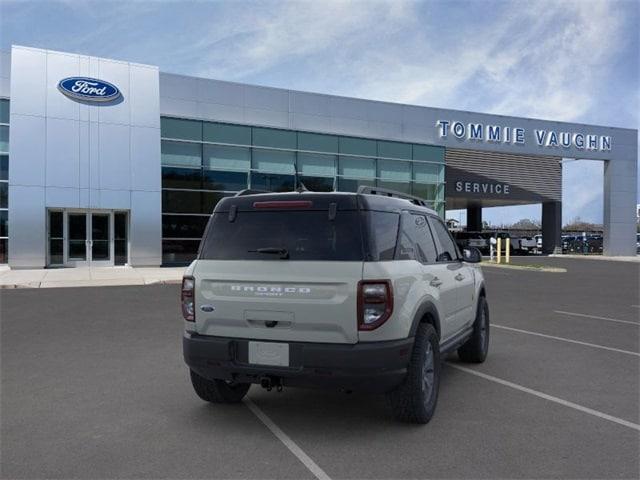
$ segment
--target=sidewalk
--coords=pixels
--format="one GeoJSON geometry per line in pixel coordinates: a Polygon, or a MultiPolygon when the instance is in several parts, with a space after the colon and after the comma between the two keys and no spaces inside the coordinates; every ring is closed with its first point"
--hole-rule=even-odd
{"type": "Polygon", "coordinates": [[[163,268],[137,268],[125,266],[121,267],[99,267],[47,269],[17,270],[4,269],[0,270],[0,288],[45,288],[68,287],[103,286],[166,284],[177,284],[181,282],[185,267],[163,268]]]}
{"type": "Polygon", "coordinates": [[[549,257],[558,258],[581,259],[595,260],[608,261],[631,262],[640,263],[640,255],[632,256],[615,256],[593,255],[569,254],[550,254],[549,257]]]}

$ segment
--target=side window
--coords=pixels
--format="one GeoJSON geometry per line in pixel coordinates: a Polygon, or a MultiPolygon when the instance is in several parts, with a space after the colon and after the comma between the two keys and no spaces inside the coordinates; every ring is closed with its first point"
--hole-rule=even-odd
{"type": "Polygon", "coordinates": [[[434,262],[436,258],[436,250],[427,221],[426,217],[422,215],[405,212],[402,216],[402,224],[399,241],[399,246],[397,254],[397,259],[402,260],[413,259],[423,263],[427,263],[434,262]]]}
{"type": "Polygon", "coordinates": [[[454,241],[442,221],[429,217],[429,223],[434,235],[438,240],[439,244],[437,260],[439,262],[450,262],[458,259],[457,249],[454,241]]]}
{"type": "Polygon", "coordinates": [[[396,247],[399,219],[400,215],[396,213],[373,211],[365,211],[363,214],[368,231],[367,237],[368,241],[370,261],[380,261],[393,260],[396,247]]]}

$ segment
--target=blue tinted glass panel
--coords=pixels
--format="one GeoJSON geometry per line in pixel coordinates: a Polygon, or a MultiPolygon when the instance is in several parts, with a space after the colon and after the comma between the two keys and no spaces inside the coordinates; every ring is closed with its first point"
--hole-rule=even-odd
{"type": "Polygon", "coordinates": [[[438,186],[433,184],[428,184],[412,183],[412,194],[421,198],[431,201],[436,201],[437,197],[438,186]]]}
{"type": "Polygon", "coordinates": [[[165,165],[192,166],[201,166],[202,161],[201,158],[202,145],[200,144],[178,142],[166,141],[162,141],[161,150],[162,164],[165,165]]]}
{"type": "Polygon", "coordinates": [[[201,141],[202,139],[202,122],[193,120],[187,120],[161,117],[161,136],[164,138],[168,138],[201,141]]]}
{"type": "Polygon", "coordinates": [[[251,172],[251,188],[254,189],[279,192],[293,191],[295,187],[295,180],[293,175],[267,174],[263,173],[251,172]]]}
{"type": "Polygon", "coordinates": [[[251,146],[251,127],[226,124],[205,122],[203,125],[203,137],[204,141],[219,143],[224,143],[251,146]]]}
{"type": "Polygon", "coordinates": [[[402,181],[410,182],[411,178],[411,163],[409,162],[386,160],[378,160],[378,177],[385,180],[402,181]]]}
{"type": "Polygon", "coordinates": [[[378,141],[378,156],[381,157],[405,159],[411,160],[412,156],[412,145],[410,144],[395,142],[378,141]]]}
{"type": "Polygon", "coordinates": [[[339,149],[338,136],[316,134],[300,132],[298,135],[298,150],[306,150],[331,153],[338,153],[339,149]]]}
{"type": "Polygon", "coordinates": [[[336,170],[337,157],[333,155],[312,154],[304,153],[299,153],[297,159],[297,169],[299,174],[314,176],[335,176],[336,170]]]}
{"type": "Polygon", "coordinates": [[[200,241],[198,240],[162,240],[162,258],[163,264],[170,265],[185,265],[191,263],[196,258],[200,241]]]}
{"type": "Polygon", "coordinates": [[[210,216],[204,216],[200,215],[196,216],[178,215],[162,215],[162,236],[170,238],[192,238],[199,239],[201,238],[210,216]]]}
{"type": "Polygon", "coordinates": [[[347,157],[341,156],[339,159],[339,174],[346,177],[366,179],[374,179],[376,175],[376,163],[375,159],[369,158],[347,157]]]}
{"type": "Polygon", "coordinates": [[[8,235],[8,211],[4,210],[3,210],[1,211],[0,212],[0,237],[7,237],[8,235]]]}
{"type": "Polygon", "coordinates": [[[232,193],[210,192],[202,192],[201,200],[202,202],[201,213],[210,214],[212,213],[216,205],[222,198],[235,195],[232,193]]]}
{"type": "Polygon", "coordinates": [[[377,148],[376,141],[374,140],[361,139],[349,137],[340,137],[339,144],[340,153],[375,157],[377,154],[377,148]]]}
{"type": "Polygon", "coordinates": [[[438,183],[444,181],[444,165],[424,163],[419,163],[417,162],[413,164],[413,181],[425,183],[438,183]]]}
{"type": "Polygon", "coordinates": [[[295,152],[254,149],[253,154],[252,168],[265,172],[274,173],[291,174],[295,173],[295,152]]]}
{"type": "Polygon", "coordinates": [[[248,171],[251,164],[251,153],[249,148],[239,147],[233,147],[213,145],[204,145],[203,155],[204,155],[204,167],[228,170],[239,170],[248,171]]]}
{"type": "Polygon", "coordinates": [[[398,192],[410,194],[411,192],[411,184],[407,182],[407,183],[400,182],[386,181],[378,180],[377,185],[379,187],[393,190],[398,192]]]}
{"type": "Polygon", "coordinates": [[[202,205],[201,192],[182,191],[172,190],[162,190],[162,212],[175,213],[201,213],[202,205]]]}
{"type": "Polygon", "coordinates": [[[8,162],[9,160],[7,155],[0,155],[0,180],[8,180],[8,162]]]}
{"type": "Polygon", "coordinates": [[[308,190],[314,192],[329,192],[334,191],[334,178],[325,177],[303,176],[298,176],[298,185],[302,184],[308,190]]]}
{"type": "Polygon", "coordinates": [[[9,123],[10,115],[9,100],[4,99],[0,99],[0,123],[9,123]]]}
{"type": "Polygon", "coordinates": [[[243,172],[227,172],[215,170],[203,170],[203,189],[211,190],[230,191],[239,191],[247,188],[247,173],[243,172]]]}
{"type": "Polygon", "coordinates": [[[169,188],[194,189],[202,189],[202,180],[201,169],[197,168],[185,168],[163,167],[162,170],[162,188],[169,188]]]}
{"type": "Polygon", "coordinates": [[[366,186],[375,186],[375,180],[360,180],[343,178],[339,177],[337,180],[337,190],[345,192],[356,192],[359,186],[365,185],[366,186]]]}
{"type": "Polygon", "coordinates": [[[253,128],[252,135],[253,145],[277,148],[296,149],[297,145],[296,132],[292,131],[266,128],[253,128]]]}
{"type": "Polygon", "coordinates": [[[443,147],[439,147],[423,145],[413,144],[413,159],[417,160],[444,163],[445,161],[445,150],[443,147]]]}
{"type": "Polygon", "coordinates": [[[8,208],[8,183],[6,182],[0,182],[0,208],[8,208]]]}
{"type": "Polygon", "coordinates": [[[7,153],[9,152],[9,127],[7,126],[0,126],[0,152],[7,153]]]}

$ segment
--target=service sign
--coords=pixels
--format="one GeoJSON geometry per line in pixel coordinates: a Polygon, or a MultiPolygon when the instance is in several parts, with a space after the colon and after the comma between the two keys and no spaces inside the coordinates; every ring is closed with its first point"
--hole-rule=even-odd
{"type": "Polygon", "coordinates": [[[66,96],[74,99],[92,102],[108,102],[118,99],[121,95],[120,90],[114,85],[108,82],[94,78],[84,77],[69,77],[61,80],[58,84],[58,89],[66,96]]]}

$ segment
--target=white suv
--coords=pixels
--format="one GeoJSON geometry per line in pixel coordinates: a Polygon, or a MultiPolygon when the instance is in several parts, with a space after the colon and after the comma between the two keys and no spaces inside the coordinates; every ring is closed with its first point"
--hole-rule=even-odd
{"type": "Polygon", "coordinates": [[[462,361],[483,362],[487,354],[489,339],[489,314],[482,271],[472,263],[480,262],[480,252],[470,247],[461,254],[441,219],[419,199],[376,188],[361,188],[358,193],[255,193],[248,190],[218,203],[206,229],[197,259],[187,268],[182,287],[182,307],[185,329],[183,348],[195,391],[203,400],[221,403],[240,402],[252,383],[279,390],[284,386],[319,387],[386,393],[397,418],[423,424],[431,419],[437,403],[442,357],[456,349],[462,361]]]}

